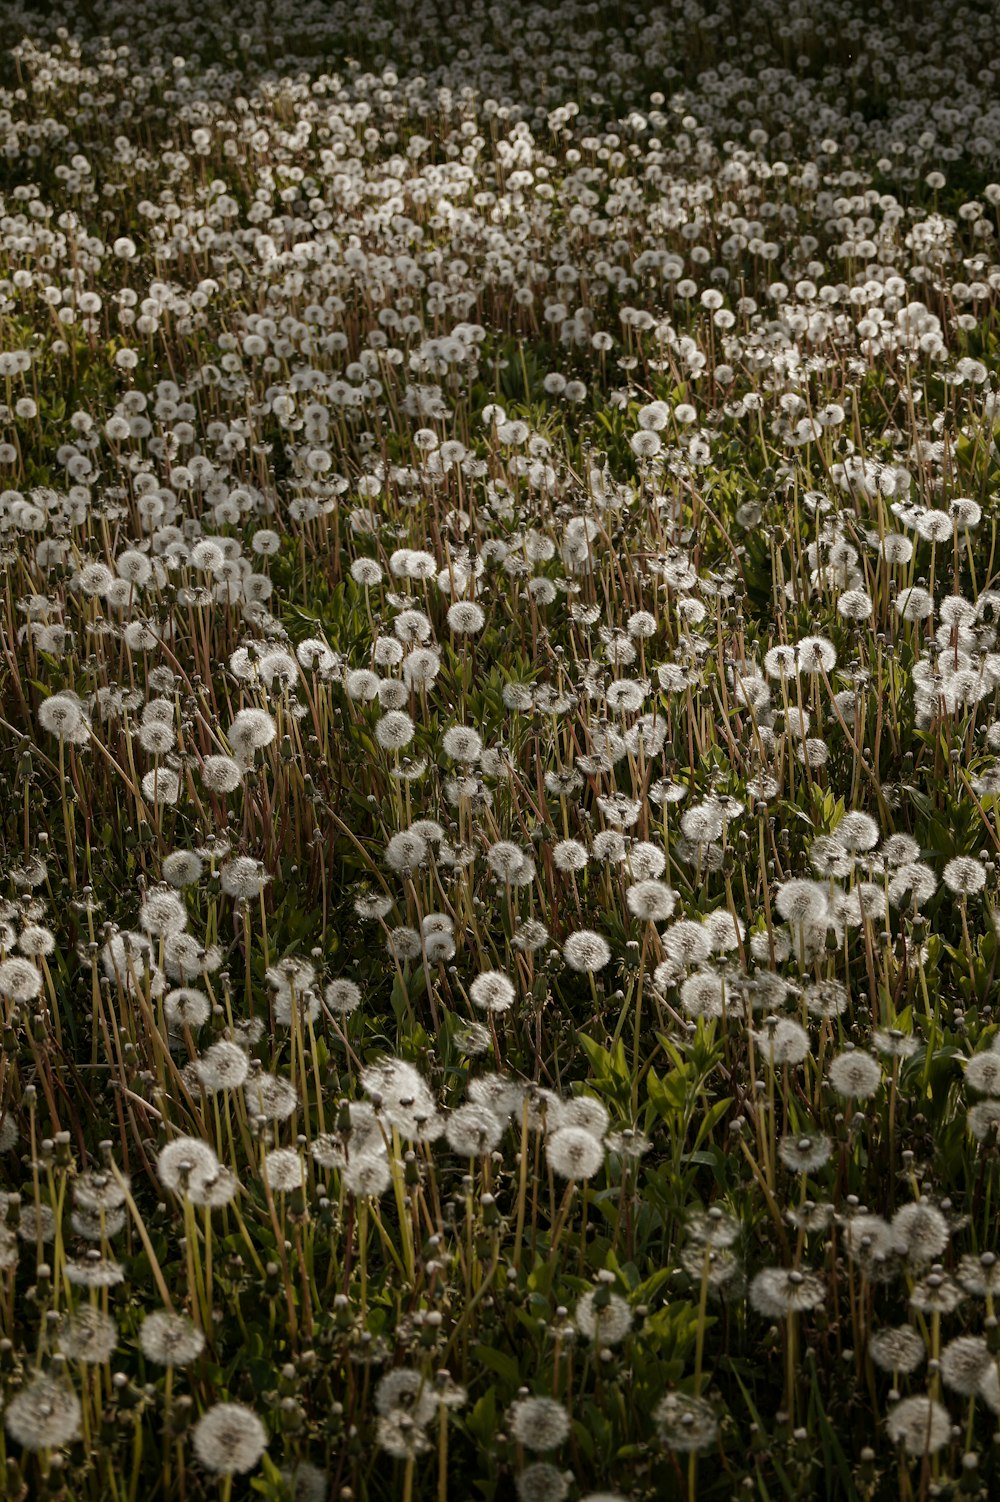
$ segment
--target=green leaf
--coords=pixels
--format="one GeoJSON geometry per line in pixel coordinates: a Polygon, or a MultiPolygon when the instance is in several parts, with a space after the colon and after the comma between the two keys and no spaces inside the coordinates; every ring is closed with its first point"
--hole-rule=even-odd
{"type": "Polygon", "coordinates": [[[475,1349],[476,1358],[481,1364],[501,1377],[513,1391],[520,1385],[520,1367],[517,1360],[490,1346],[478,1345],[475,1349]]]}

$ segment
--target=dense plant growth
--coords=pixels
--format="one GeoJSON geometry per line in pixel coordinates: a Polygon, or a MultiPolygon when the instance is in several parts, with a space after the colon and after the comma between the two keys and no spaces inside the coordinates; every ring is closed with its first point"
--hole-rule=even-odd
{"type": "Polygon", "coordinates": [[[6,5],[0,113],[0,1425],[5,1496],[90,1502],[256,1496],[319,1502],[988,1497],[1000,1486],[998,935],[1000,931],[1000,345],[1000,124],[995,7],[556,6],[293,1],[255,8],[98,0],[43,15],[6,5]]]}

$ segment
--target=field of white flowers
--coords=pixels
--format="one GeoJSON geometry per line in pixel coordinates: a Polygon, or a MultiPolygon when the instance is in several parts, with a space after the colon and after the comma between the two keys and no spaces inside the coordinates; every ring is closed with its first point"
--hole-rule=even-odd
{"type": "Polygon", "coordinates": [[[987,4],[558,0],[273,0],[59,0],[0,13],[0,1496],[22,1502],[774,1502],[997,1497],[1000,1472],[1000,11],[987,4]]]}

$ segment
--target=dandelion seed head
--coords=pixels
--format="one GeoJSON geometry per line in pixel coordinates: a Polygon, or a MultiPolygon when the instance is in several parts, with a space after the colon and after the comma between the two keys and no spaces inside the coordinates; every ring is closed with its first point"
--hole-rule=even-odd
{"type": "Polygon", "coordinates": [[[586,1180],[595,1176],[603,1166],[605,1159],[605,1151],[602,1143],[584,1128],[571,1126],[563,1127],[561,1123],[557,1123],[558,1129],[548,1136],[546,1143],[546,1155],[553,1172],[559,1177],[570,1180],[586,1180]]]}
{"type": "Polygon", "coordinates": [[[912,1287],[909,1300],[911,1307],[923,1314],[952,1313],[963,1301],[964,1291],[954,1279],[943,1271],[939,1264],[934,1264],[929,1271],[912,1287]]]}
{"type": "Polygon", "coordinates": [[[243,772],[237,761],[230,757],[220,754],[207,756],[203,761],[200,768],[201,779],[208,792],[218,795],[226,795],[236,790],[242,782],[243,772]]]}
{"type": "Polygon", "coordinates": [[[304,1165],[298,1152],[293,1148],[276,1148],[266,1154],[263,1163],[263,1174],[270,1188],[277,1193],[289,1193],[302,1187],[304,1180],[304,1165]]]}
{"type": "Polygon", "coordinates": [[[466,1157],[480,1157],[495,1150],[499,1144],[503,1133],[503,1123],[486,1107],[470,1101],[451,1113],[446,1122],[445,1135],[449,1145],[454,1152],[466,1157]]]}
{"type": "Polygon", "coordinates": [[[780,1140],[778,1151],[782,1162],[792,1173],[815,1173],[829,1161],[832,1151],[832,1141],[822,1134],[812,1135],[802,1134],[788,1136],[780,1140]]]}
{"type": "Polygon", "coordinates": [[[582,871],[586,866],[589,858],[586,848],[580,841],[573,839],[564,839],[556,844],[552,850],[552,860],[556,870],[565,873],[576,873],[582,871]]]}
{"type": "Polygon", "coordinates": [[[985,1337],[973,1336],[957,1336],[942,1349],[940,1360],[941,1378],[945,1385],[962,1396],[973,1397],[979,1392],[982,1380],[991,1366],[995,1371],[995,1362],[985,1337]]]}
{"type": "Polygon", "coordinates": [[[469,988],[469,998],[477,1008],[490,1013],[497,1014],[507,1011],[512,1007],[516,999],[516,990],[509,977],[502,972],[488,971],[482,973],[473,980],[469,988]]]}
{"type": "Polygon", "coordinates": [[[187,1316],[164,1311],[155,1311],[144,1318],[139,1331],[139,1342],[145,1358],[156,1365],[165,1367],[190,1365],[198,1358],[205,1346],[205,1336],[187,1316]]]}
{"type": "Polygon", "coordinates": [[[0,962],[0,996],[19,1003],[30,1001],[42,993],[42,975],[38,968],[28,959],[15,956],[0,962]]]}
{"type": "Polygon", "coordinates": [[[913,1327],[905,1325],[898,1327],[887,1327],[874,1332],[868,1339],[868,1353],[874,1364],[884,1370],[909,1375],[916,1370],[925,1358],[926,1352],[923,1340],[913,1327]]]}
{"type": "Polygon", "coordinates": [[[5,1412],[5,1426],[12,1439],[26,1450],[33,1451],[63,1448],[77,1438],[80,1428],[82,1413],[80,1402],[73,1390],[53,1376],[42,1374],[34,1378],[8,1401],[5,1412]]]}
{"type": "Polygon", "coordinates": [[[216,1474],[243,1474],[255,1469],[267,1446],[267,1432],[262,1422],[252,1410],[239,1403],[220,1402],[213,1405],[195,1424],[192,1431],[192,1442],[195,1455],[205,1469],[216,1474]]]}
{"type": "Polygon", "coordinates": [[[626,901],[630,912],[642,922],[662,922],[670,918],[674,911],[677,899],[676,893],[663,883],[654,879],[635,883],[626,890],[626,901]]]}
{"type": "Polygon", "coordinates": [[[554,1399],[541,1397],[529,1397],[518,1400],[512,1407],[509,1418],[509,1429],[516,1442],[533,1451],[544,1452],[557,1448],[568,1436],[570,1429],[569,1417],[563,1405],[554,1399]]]}
{"type": "Polygon", "coordinates": [[[559,1118],[560,1127],[577,1127],[587,1131],[597,1139],[602,1139],[607,1131],[609,1123],[609,1111],[595,1096],[580,1094],[562,1103],[559,1118]]]}
{"type": "Polygon", "coordinates": [[[65,1317],[60,1326],[58,1336],[60,1350],[68,1359],[89,1365],[101,1364],[110,1359],[118,1340],[117,1328],[113,1319],[98,1308],[83,1306],[75,1314],[65,1317]]]}
{"type": "Polygon", "coordinates": [[[449,607],[447,614],[447,623],[450,630],[456,635],[462,636],[478,634],[485,626],[485,614],[479,605],[471,601],[458,601],[449,607]]]}
{"type": "Polygon", "coordinates": [[[784,1318],[791,1314],[812,1309],[822,1304],[826,1296],[826,1289],[822,1280],[814,1274],[799,1269],[765,1268],[756,1274],[749,1286],[748,1295],[751,1306],[757,1313],[769,1318],[784,1318]]]}
{"type": "Polygon", "coordinates": [[[753,1034],[755,1044],[762,1059],[773,1067],[798,1064],[804,1061],[811,1053],[808,1033],[797,1023],[788,1017],[769,1021],[764,1030],[753,1034]]]}
{"type": "Polygon", "coordinates": [[[900,1207],[892,1217],[891,1226],[910,1263],[930,1262],[944,1253],[950,1240],[950,1233],[947,1220],[942,1211],[925,1198],[900,1207]]]}
{"type": "Polygon", "coordinates": [[[986,879],[986,870],[981,862],[971,857],[956,857],[949,861],[944,868],[943,877],[946,887],[955,895],[964,897],[976,894],[983,889],[986,879]]]}
{"type": "Polygon", "coordinates": [[[563,947],[563,956],[570,969],[580,972],[595,972],[604,968],[611,961],[611,951],[605,940],[598,934],[590,930],[580,930],[568,936],[563,947]]]}
{"type": "Polygon", "coordinates": [[[866,1099],[877,1091],[882,1081],[882,1070],[877,1060],[871,1055],[861,1050],[854,1050],[837,1055],[830,1063],[828,1077],[832,1088],[840,1095],[849,1099],[866,1099]]]}
{"type": "Polygon", "coordinates": [[[923,1395],[916,1395],[902,1400],[891,1409],[886,1420],[886,1429],[893,1443],[902,1447],[907,1455],[920,1456],[936,1453],[950,1439],[951,1419],[946,1409],[934,1399],[923,1395]]]}
{"type": "Polygon", "coordinates": [[[708,1449],[714,1442],[718,1432],[718,1422],[714,1411],[708,1400],[680,1393],[669,1393],[659,1404],[654,1413],[661,1442],[664,1447],[677,1453],[694,1453],[708,1449]]]}

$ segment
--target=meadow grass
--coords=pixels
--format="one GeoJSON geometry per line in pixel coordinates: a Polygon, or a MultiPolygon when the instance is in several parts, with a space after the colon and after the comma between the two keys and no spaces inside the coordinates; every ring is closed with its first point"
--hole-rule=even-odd
{"type": "Polygon", "coordinates": [[[998,1325],[1000,670],[997,17],[993,7],[720,5],[279,3],[234,14],[217,0],[1,9],[0,191],[0,1493],[13,1499],[576,1502],[988,1498],[1000,1487],[998,1325]]]}

